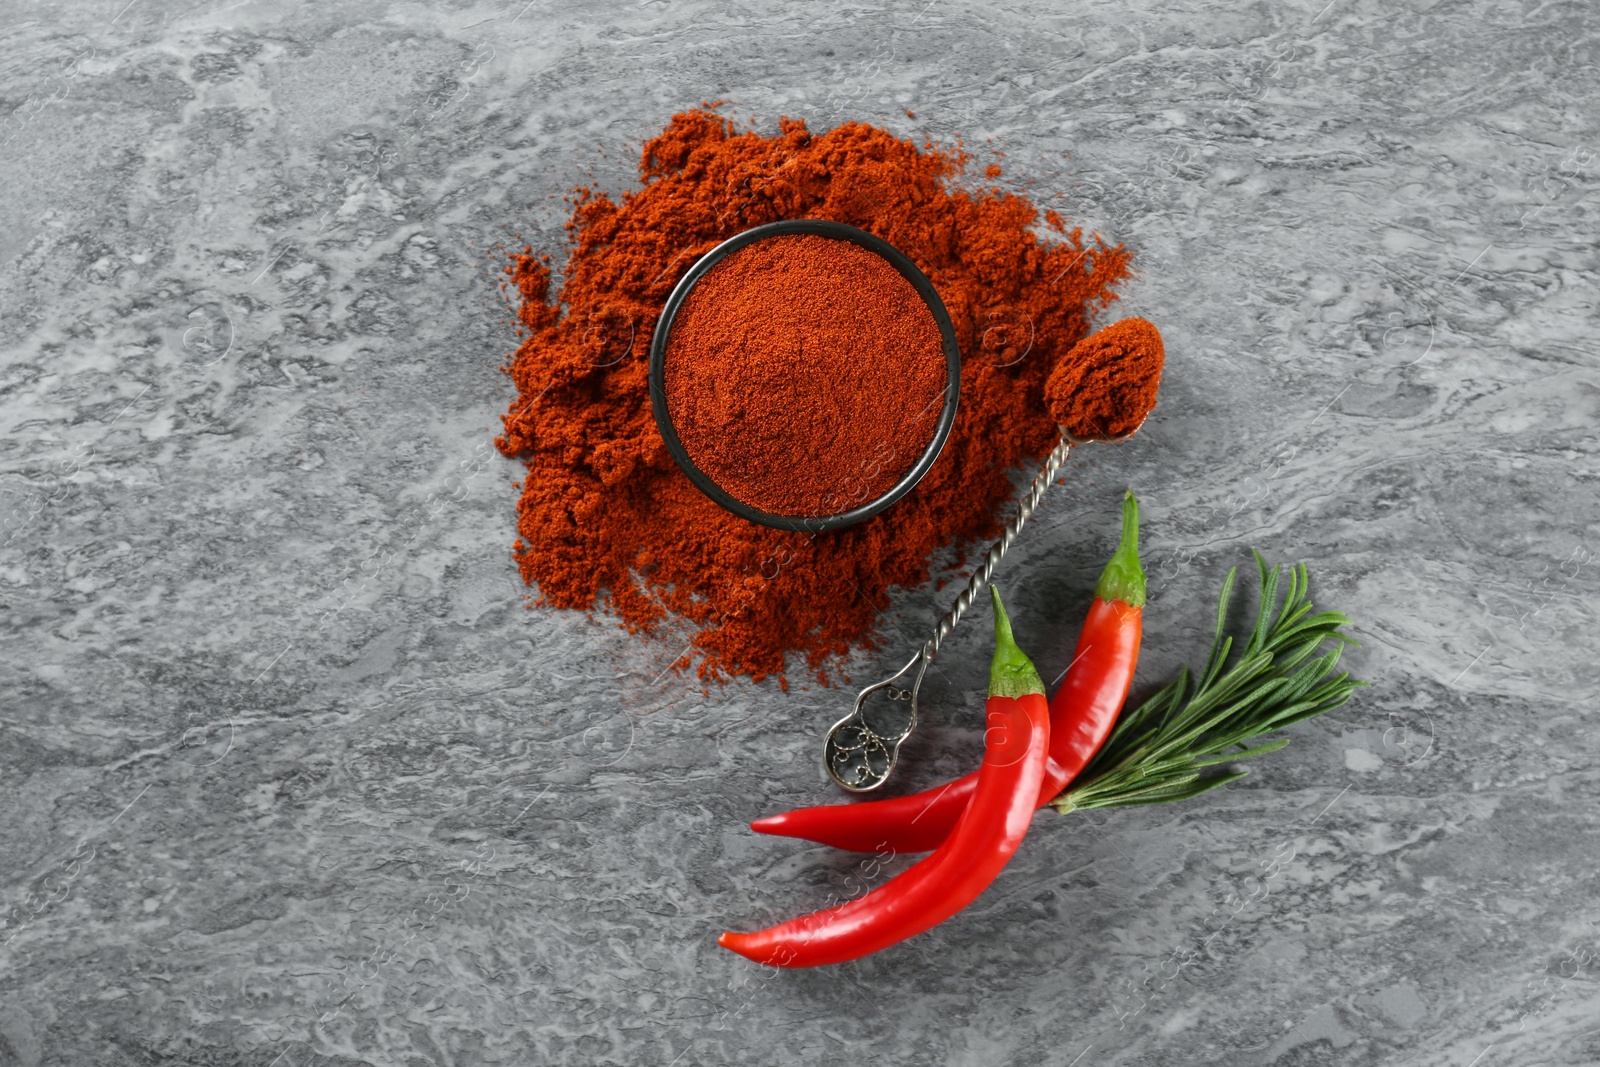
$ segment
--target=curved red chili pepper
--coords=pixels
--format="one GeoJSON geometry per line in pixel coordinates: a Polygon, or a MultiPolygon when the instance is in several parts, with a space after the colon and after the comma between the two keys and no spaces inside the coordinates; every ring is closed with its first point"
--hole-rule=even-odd
{"type": "MultiPolygon", "coordinates": [[[[1051,744],[1038,804],[1041,808],[1057,797],[1100,748],[1114,725],[1133,680],[1141,640],[1145,579],[1138,557],[1138,508],[1131,490],[1124,496],[1122,540],[1098,582],[1067,676],[1050,702],[1051,744]]],[[[853,851],[909,853],[934,849],[948,836],[973,794],[978,774],[973,773],[938,787],[904,797],[862,803],[827,805],[800,809],[756,820],[750,826],[758,832],[799,838],[853,851]]]]}
{"type": "Polygon", "coordinates": [[[931,855],[861,898],[754,933],[723,933],[718,943],[756,962],[774,966],[799,967],[838,963],[867,955],[926,930],[957,913],[980,894],[1001,871],[1023,839],[1031,821],[1049,747],[1049,709],[1033,663],[1015,646],[998,593],[993,591],[997,645],[990,676],[985,753],[970,800],[951,833],[931,855]]]}

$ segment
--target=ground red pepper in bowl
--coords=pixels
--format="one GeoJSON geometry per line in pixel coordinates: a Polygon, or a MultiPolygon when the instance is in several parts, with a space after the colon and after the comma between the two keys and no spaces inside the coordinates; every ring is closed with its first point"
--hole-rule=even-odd
{"type": "Polygon", "coordinates": [[[754,510],[751,516],[829,517],[881,501],[916,467],[932,442],[947,401],[947,367],[943,336],[933,311],[910,281],[883,256],[843,236],[780,232],[734,249],[700,277],[687,279],[688,293],[672,315],[662,361],[662,382],[670,424],[693,467],[736,501],[754,510]]]}

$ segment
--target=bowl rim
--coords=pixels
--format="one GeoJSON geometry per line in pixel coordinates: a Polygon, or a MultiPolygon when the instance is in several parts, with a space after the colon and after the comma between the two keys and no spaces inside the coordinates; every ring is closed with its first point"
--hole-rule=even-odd
{"type": "Polygon", "coordinates": [[[750,521],[781,529],[816,532],[842,529],[878,515],[909,493],[935,464],[949,437],[957,412],[960,390],[960,351],[949,313],[930,280],[907,255],[876,235],[847,224],[821,219],[796,219],[769,223],[747,229],[721,242],[697,260],[671,290],[655,326],[649,354],[648,379],[653,415],[670,455],[694,485],[723,508],[750,521]],[[673,426],[664,386],[666,357],[672,325],[679,310],[698,281],[727,256],[751,244],[774,236],[809,234],[849,241],[880,256],[914,287],[933,316],[940,332],[947,373],[942,409],[932,437],[918,459],[894,485],[883,494],[850,510],[822,516],[783,515],[765,511],[735,499],[693,462],[673,426]]]}

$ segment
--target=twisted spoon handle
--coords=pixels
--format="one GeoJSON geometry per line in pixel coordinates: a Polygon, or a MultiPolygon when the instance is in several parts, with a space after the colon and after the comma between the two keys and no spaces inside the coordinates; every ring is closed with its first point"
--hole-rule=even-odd
{"type": "Polygon", "coordinates": [[[1042,468],[1034,480],[1027,496],[1021,503],[1017,514],[1000,537],[990,548],[983,562],[971,576],[967,585],[924,646],[922,652],[925,661],[932,660],[944,639],[948,637],[964,614],[988,583],[998,565],[1036,509],[1042,497],[1070,456],[1072,443],[1064,433],[1062,437],[1046,458],[1042,468]]]}
{"type": "Polygon", "coordinates": [[[945,638],[949,636],[990,578],[1068,459],[1073,441],[1063,430],[1062,437],[1045,460],[1028,493],[1000,539],[993,544],[956,601],[915,656],[895,674],[860,691],[851,712],[832,726],[824,743],[824,767],[831,778],[844,789],[859,793],[875,789],[885,783],[896,763],[900,745],[910,736],[917,723],[919,690],[926,670],[945,638]],[[881,735],[868,723],[862,708],[869,695],[886,689],[891,699],[909,700],[909,715],[905,726],[894,736],[881,735]],[[909,689],[899,689],[895,684],[915,670],[909,689]]]}

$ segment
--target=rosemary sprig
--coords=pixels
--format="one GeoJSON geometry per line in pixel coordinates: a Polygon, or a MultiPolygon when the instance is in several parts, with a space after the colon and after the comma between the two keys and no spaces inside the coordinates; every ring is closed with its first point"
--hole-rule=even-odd
{"type": "Polygon", "coordinates": [[[1344,644],[1357,644],[1339,630],[1350,621],[1341,612],[1312,613],[1307,572],[1303,562],[1290,569],[1281,608],[1277,604],[1281,575],[1278,565],[1269,569],[1259,553],[1254,553],[1261,580],[1261,600],[1254,626],[1241,653],[1229,664],[1234,639],[1224,634],[1237,568],[1229,571],[1219,599],[1214,644],[1197,684],[1186,667],[1179,677],[1131,712],[1124,712],[1104,746],[1053,804],[1063,815],[1073,810],[1149,804],[1187,799],[1245,776],[1246,771],[1225,769],[1224,765],[1284,748],[1287,737],[1249,746],[1250,740],[1342,705],[1362,683],[1335,671],[1344,644]]]}

